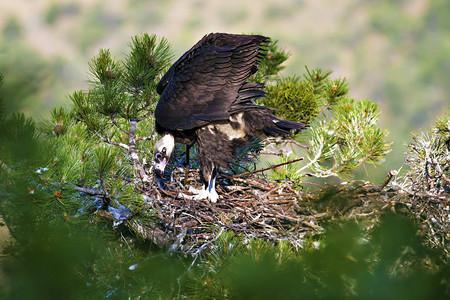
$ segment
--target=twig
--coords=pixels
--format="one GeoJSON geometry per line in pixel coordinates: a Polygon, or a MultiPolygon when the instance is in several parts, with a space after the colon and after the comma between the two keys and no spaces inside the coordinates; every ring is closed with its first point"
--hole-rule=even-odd
{"type": "Polygon", "coordinates": [[[321,226],[305,221],[300,222],[304,225],[305,225],[318,230],[323,230],[323,228],[321,226]]]}
{"type": "Polygon", "coordinates": [[[148,136],[144,137],[136,137],[135,140],[137,142],[139,141],[150,140],[154,138],[153,136],[148,136]]]}
{"type": "MultiPolygon", "coordinates": [[[[246,183],[244,184],[255,186],[263,190],[267,190],[268,191],[272,189],[273,187],[270,186],[268,187],[264,185],[257,182],[252,181],[244,179],[245,178],[233,177],[228,177],[231,179],[237,182],[246,183]]],[[[244,190],[243,192],[245,192],[244,190]]]]}
{"type": "Polygon", "coordinates": [[[121,131],[127,135],[129,134],[129,132],[120,126],[117,121],[114,117],[113,114],[110,114],[110,118],[113,124],[114,125],[121,131]]]}
{"type": "Polygon", "coordinates": [[[109,197],[108,193],[105,194],[102,190],[101,190],[90,188],[85,187],[81,186],[74,186],[75,190],[94,196],[98,196],[109,197]]]}
{"type": "Polygon", "coordinates": [[[329,107],[332,103],[333,102],[328,102],[327,105],[326,105],[319,111],[318,115],[322,113],[327,109],[329,108],[329,107]]]}
{"type": "Polygon", "coordinates": [[[264,155],[271,155],[280,156],[284,156],[284,153],[282,151],[274,152],[261,151],[260,153],[259,151],[259,154],[264,155]]]}
{"type": "Polygon", "coordinates": [[[392,178],[398,174],[398,171],[393,169],[389,171],[383,183],[380,184],[376,186],[374,186],[374,190],[379,192],[379,191],[383,190],[386,186],[392,179],[392,178]]]}
{"type": "Polygon", "coordinates": [[[128,151],[129,151],[129,146],[123,143],[120,143],[112,141],[108,138],[104,137],[97,132],[95,132],[98,137],[99,137],[101,141],[105,142],[105,143],[113,145],[118,146],[128,151]]]}
{"type": "Polygon", "coordinates": [[[282,166],[300,161],[304,159],[303,157],[296,159],[286,162],[260,169],[249,172],[238,174],[231,176],[228,178],[234,179],[240,177],[246,176],[260,172],[261,172],[272,169],[282,166]]]}
{"type": "Polygon", "coordinates": [[[289,139],[275,140],[277,139],[269,139],[268,141],[269,143],[278,144],[284,144],[282,143],[290,144],[294,144],[298,146],[299,147],[308,149],[310,147],[308,146],[303,144],[295,140],[289,139]]]}
{"type": "Polygon", "coordinates": [[[304,181],[298,182],[301,184],[307,184],[316,186],[322,189],[325,188],[321,185],[316,183],[304,181]]]}
{"type": "Polygon", "coordinates": [[[447,197],[449,196],[437,194],[439,195],[430,194],[423,192],[424,193],[413,192],[404,189],[400,187],[400,190],[412,196],[423,198],[432,198],[428,200],[437,201],[434,199],[445,201],[445,203],[449,201],[449,198],[447,197]]]}

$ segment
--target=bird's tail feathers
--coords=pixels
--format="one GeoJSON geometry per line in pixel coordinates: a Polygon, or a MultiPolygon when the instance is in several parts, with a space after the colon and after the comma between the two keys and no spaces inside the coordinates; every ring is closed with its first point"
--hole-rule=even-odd
{"type": "Polygon", "coordinates": [[[265,126],[264,131],[267,135],[272,136],[278,136],[291,134],[291,130],[296,130],[300,131],[308,127],[309,127],[309,125],[304,123],[285,120],[281,118],[277,117],[273,115],[270,115],[270,118],[273,125],[271,126],[265,126]]]}

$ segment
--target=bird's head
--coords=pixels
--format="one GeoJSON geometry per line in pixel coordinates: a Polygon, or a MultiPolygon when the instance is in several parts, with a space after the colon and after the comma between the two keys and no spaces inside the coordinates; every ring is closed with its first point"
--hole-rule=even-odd
{"type": "Polygon", "coordinates": [[[164,137],[157,142],[154,147],[154,156],[153,165],[155,172],[158,177],[162,178],[164,174],[164,170],[173,152],[175,145],[175,140],[173,136],[169,134],[165,134],[164,137]]]}

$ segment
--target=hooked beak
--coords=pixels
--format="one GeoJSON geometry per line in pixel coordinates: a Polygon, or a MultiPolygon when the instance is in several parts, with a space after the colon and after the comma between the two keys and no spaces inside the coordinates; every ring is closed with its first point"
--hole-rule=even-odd
{"type": "Polygon", "coordinates": [[[164,178],[164,170],[167,164],[174,149],[175,143],[174,136],[167,134],[155,144],[154,149],[154,158],[153,163],[154,171],[159,178],[164,178]]]}
{"type": "Polygon", "coordinates": [[[164,171],[167,163],[167,159],[164,157],[160,157],[162,158],[155,157],[154,161],[153,162],[154,171],[157,176],[157,177],[162,178],[164,177],[164,171]]]}

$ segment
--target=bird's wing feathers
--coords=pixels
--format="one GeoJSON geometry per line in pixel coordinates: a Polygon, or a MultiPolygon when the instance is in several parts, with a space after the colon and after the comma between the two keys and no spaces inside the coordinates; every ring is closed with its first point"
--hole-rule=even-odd
{"type": "Polygon", "coordinates": [[[267,42],[267,38],[260,36],[250,36],[211,34],[206,36],[179,59],[169,70],[158,85],[158,92],[162,93],[155,112],[157,122],[163,127],[174,130],[183,130],[195,128],[216,120],[228,120],[234,103],[241,100],[239,93],[242,87],[244,90],[254,86],[245,83],[249,76],[254,73],[262,43],[267,42]]]}

